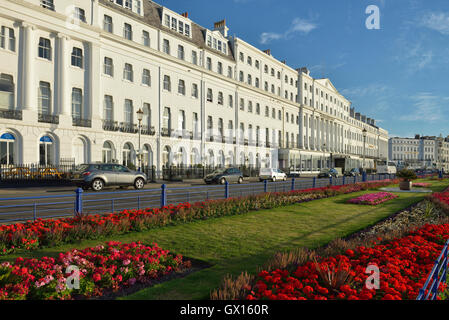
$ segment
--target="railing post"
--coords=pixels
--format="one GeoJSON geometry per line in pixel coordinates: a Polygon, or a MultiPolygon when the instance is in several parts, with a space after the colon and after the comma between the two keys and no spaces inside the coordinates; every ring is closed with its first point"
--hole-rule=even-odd
{"type": "Polygon", "coordinates": [[[355,175],[354,178],[354,183],[352,184],[356,184],[357,182],[357,175],[355,175]]]}
{"type": "Polygon", "coordinates": [[[292,178],[291,187],[291,191],[295,191],[295,178],[292,178]]]}
{"type": "Polygon", "coordinates": [[[445,265],[443,267],[444,270],[443,273],[442,283],[446,283],[447,281],[447,275],[449,262],[448,261],[448,257],[449,241],[448,244],[446,246],[444,253],[444,257],[445,265]]]}
{"type": "Polygon", "coordinates": [[[346,178],[347,177],[343,176],[343,186],[346,185],[346,178]]]}
{"type": "Polygon", "coordinates": [[[225,183],[225,199],[228,199],[229,197],[229,184],[227,180],[225,183]]]}
{"type": "Polygon", "coordinates": [[[332,175],[329,179],[330,185],[331,187],[333,183],[333,178],[332,175]]]}
{"type": "Polygon", "coordinates": [[[362,181],[365,182],[367,181],[367,176],[366,172],[363,172],[363,174],[362,181]]]}
{"type": "Polygon", "coordinates": [[[83,206],[82,201],[83,191],[81,188],[77,188],[76,192],[75,205],[75,216],[76,214],[81,215],[83,212],[83,206]]]}
{"type": "Polygon", "coordinates": [[[264,193],[267,193],[268,191],[268,180],[264,180],[264,193]]]}
{"type": "Polygon", "coordinates": [[[33,216],[34,222],[36,222],[37,210],[37,205],[35,202],[33,205],[33,216]]]}
{"type": "Polygon", "coordinates": [[[166,205],[166,190],[167,188],[165,184],[164,183],[161,187],[161,208],[165,207],[166,205]]]}
{"type": "Polygon", "coordinates": [[[316,179],[318,178],[314,177],[313,180],[313,188],[316,188],[316,179]]]}

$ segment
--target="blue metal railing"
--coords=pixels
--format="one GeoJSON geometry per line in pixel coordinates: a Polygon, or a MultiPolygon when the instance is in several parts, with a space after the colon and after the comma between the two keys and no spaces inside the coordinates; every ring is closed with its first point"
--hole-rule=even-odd
{"type": "Polygon", "coordinates": [[[448,258],[449,240],[448,240],[439,257],[435,262],[435,264],[429,276],[422,289],[420,289],[419,294],[417,300],[436,300],[438,295],[438,290],[441,283],[446,283],[447,279],[448,265],[448,258]]]}
{"type": "Polygon", "coordinates": [[[208,200],[215,200],[240,197],[270,192],[286,192],[325,187],[329,185],[338,186],[367,181],[376,181],[390,179],[394,179],[396,175],[365,175],[357,177],[344,177],[324,179],[310,178],[293,179],[285,182],[265,182],[236,185],[229,184],[214,186],[195,186],[183,188],[170,188],[165,184],[159,189],[150,189],[135,191],[105,192],[99,193],[88,193],[78,188],[75,193],[62,195],[50,196],[3,198],[0,198],[0,223],[6,223],[51,218],[71,216],[78,214],[98,214],[118,212],[127,209],[157,208],[171,204],[175,205],[181,203],[193,203],[208,200]]]}

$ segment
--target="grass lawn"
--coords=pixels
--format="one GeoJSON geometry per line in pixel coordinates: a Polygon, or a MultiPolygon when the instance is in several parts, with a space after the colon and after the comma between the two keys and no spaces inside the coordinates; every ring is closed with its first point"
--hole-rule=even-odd
{"type": "MultiPolygon", "coordinates": [[[[204,261],[212,265],[212,267],[190,275],[186,278],[176,279],[138,292],[125,299],[162,299],[166,300],[183,299],[208,299],[210,291],[218,286],[227,273],[237,275],[244,271],[254,272],[276,252],[301,247],[315,248],[324,245],[336,238],[344,237],[367,227],[423,199],[425,194],[398,193],[398,198],[375,207],[345,204],[347,200],[373,191],[356,193],[270,210],[249,213],[241,216],[225,217],[162,228],[140,233],[132,233],[98,241],[84,241],[80,243],[30,252],[23,252],[0,258],[0,261],[10,260],[16,256],[31,257],[54,255],[75,248],[81,249],[99,244],[108,240],[115,240],[124,242],[141,241],[149,243],[156,242],[162,247],[182,255],[204,261]]],[[[447,182],[430,181],[434,191],[441,191],[447,186],[447,182]]]]}

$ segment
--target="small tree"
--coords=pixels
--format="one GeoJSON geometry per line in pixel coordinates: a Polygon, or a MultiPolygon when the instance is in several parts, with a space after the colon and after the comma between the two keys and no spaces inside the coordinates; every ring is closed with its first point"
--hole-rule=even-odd
{"type": "Polygon", "coordinates": [[[404,181],[411,181],[417,179],[417,175],[416,174],[413,170],[407,169],[403,169],[397,173],[397,177],[402,179],[404,181]]]}

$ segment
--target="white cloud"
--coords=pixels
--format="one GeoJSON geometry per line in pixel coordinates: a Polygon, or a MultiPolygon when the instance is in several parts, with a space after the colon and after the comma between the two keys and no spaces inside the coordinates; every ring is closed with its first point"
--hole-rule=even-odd
{"type": "Polygon", "coordinates": [[[294,33],[298,33],[306,35],[318,27],[316,23],[312,22],[311,20],[307,20],[302,18],[295,18],[292,22],[290,28],[286,30],[286,31],[282,33],[270,32],[265,32],[261,34],[260,40],[261,44],[266,44],[274,40],[278,40],[287,39],[291,37],[294,33]]]}
{"type": "Polygon", "coordinates": [[[421,25],[425,27],[439,32],[444,35],[449,35],[449,13],[437,12],[434,12],[430,13],[426,13],[421,20],[421,25]]]}
{"type": "Polygon", "coordinates": [[[443,106],[441,102],[443,100],[448,100],[449,97],[443,97],[427,92],[422,92],[410,97],[413,102],[413,109],[409,113],[404,115],[399,118],[399,120],[404,121],[438,122],[443,120],[446,118],[442,108],[447,109],[447,106],[443,106]]]}

